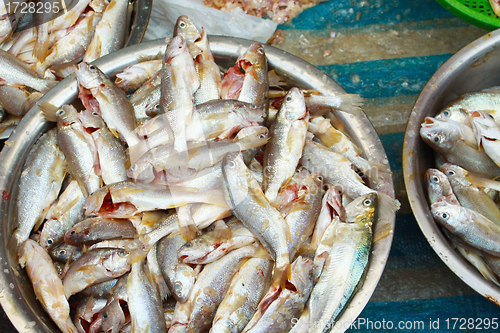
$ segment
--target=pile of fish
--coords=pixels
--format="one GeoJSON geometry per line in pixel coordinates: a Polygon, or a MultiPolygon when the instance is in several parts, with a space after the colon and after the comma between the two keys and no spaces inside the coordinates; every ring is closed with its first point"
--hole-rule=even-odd
{"type": "Polygon", "coordinates": [[[83,60],[89,62],[122,48],[127,40],[131,8],[128,0],[75,0],[71,1],[55,0],[43,2],[21,0],[19,1],[6,1],[4,12],[0,14],[0,132],[11,126],[16,126],[24,114],[53,86],[76,69],[76,64],[83,60]],[[34,14],[24,14],[33,12],[25,8],[37,7],[34,14]],[[15,32],[18,25],[22,28],[15,32]],[[41,9],[39,5],[44,5],[41,9]]]}
{"type": "Polygon", "coordinates": [[[460,254],[474,266],[489,281],[500,287],[500,211],[499,199],[500,183],[495,180],[500,174],[500,152],[499,148],[500,130],[500,91],[496,87],[482,91],[464,94],[449,104],[436,117],[426,117],[420,131],[421,137],[436,153],[436,165],[438,169],[429,168],[425,175],[426,184],[432,215],[450,241],[460,254]]]}
{"type": "Polygon", "coordinates": [[[80,99],[86,110],[77,111],[71,104],[57,107],[45,102],[38,105],[48,120],[57,122],[57,126],[44,134],[33,147],[25,163],[19,185],[17,224],[11,242],[32,283],[36,297],[62,332],[252,332],[321,332],[329,330],[355,290],[369,260],[373,225],[379,212],[398,210],[398,201],[365,185],[368,174],[374,182],[392,175],[386,166],[367,161],[356,146],[323,115],[332,110],[359,112],[359,97],[348,94],[325,96],[314,91],[280,85],[275,72],[269,71],[263,45],[253,43],[223,75],[215,62],[204,29],[200,33],[186,16],[181,16],[158,67],[151,66],[152,62],[141,62],[126,69],[113,82],[94,65],[82,61],[76,71],[80,99]]]}

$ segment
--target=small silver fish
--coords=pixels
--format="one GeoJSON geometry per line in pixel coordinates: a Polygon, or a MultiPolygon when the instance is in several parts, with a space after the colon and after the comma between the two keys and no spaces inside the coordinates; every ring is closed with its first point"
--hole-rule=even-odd
{"type": "Polygon", "coordinates": [[[263,168],[263,190],[267,198],[273,206],[277,206],[277,198],[279,189],[294,175],[295,170],[302,155],[302,152],[305,142],[307,130],[307,122],[303,119],[306,115],[306,109],[303,95],[298,88],[292,88],[287,94],[275,120],[270,129],[270,141],[265,147],[263,168]]]}
{"type": "Polygon", "coordinates": [[[443,202],[439,202],[431,205],[431,212],[435,220],[442,226],[466,243],[478,249],[496,256],[500,255],[500,227],[480,214],[467,208],[443,202]]]}
{"type": "Polygon", "coordinates": [[[128,300],[128,306],[130,313],[132,324],[132,332],[166,333],[167,329],[161,304],[161,300],[157,297],[155,288],[150,281],[144,271],[144,261],[139,261],[132,264],[132,268],[128,278],[127,288],[128,300]]]}
{"type": "Polygon", "coordinates": [[[92,249],[81,256],[81,257],[71,264],[63,280],[64,292],[67,298],[81,291],[91,285],[109,280],[119,277],[130,271],[130,265],[127,261],[128,257],[128,252],[122,249],[106,248],[92,249]]]}
{"type": "Polygon", "coordinates": [[[38,227],[43,221],[51,204],[55,201],[60,190],[66,171],[67,163],[63,153],[59,147],[56,129],[52,129],[40,137],[31,150],[23,167],[19,183],[19,191],[17,205],[17,227],[12,236],[15,246],[19,248],[22,244],[29,236],[33,229],[38,227]]]}
{"type": "Polygon", "coordinates": [[[23,244],[21,252],[22,255],[20,259],[22,266],[25,266],[27,274],[33,285],[34,293],[47,313],[63,333],[74,333],[78,332],[70,317],[70,309],[69,304],[66,298],[64,288],[58,273],[54,266],[50,257],[45,250],[38,245],[35,241],[28,239],[23,244]]]}

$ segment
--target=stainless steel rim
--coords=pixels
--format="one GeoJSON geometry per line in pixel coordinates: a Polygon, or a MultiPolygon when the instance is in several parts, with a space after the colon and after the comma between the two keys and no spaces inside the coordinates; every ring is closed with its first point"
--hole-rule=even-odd
{"type": "MultiPolygon", "coordinates": [[[[500,42],[500,30],[496,30],[469,44],[454,55],[439,68],[426,85],[420,94],[415,104],[408,121],[404,139],[403,154],[403,160],[404,180],[410,204],[417,221],[424,235],[434,250],[447,266],[468,285],[486,298],[499,305],[500,295],[500,288],[484,279],[476,269],[457,253],[438,228],[431,214],[427,201],[423,181],[423,176],[426,171],[422,160],[422,149],[428,149],[419,134],[421,124],[426,116],[433,116],[436,108],[442,106],[446,99],[445,85],[453,81],[463,81],[464,78],[458,79],[461,70],[481,65],[482,61],[488,58],[491,51],[499,48],[500,42]]],[[[457,91],[455,97],[468,91],[457,91]]],[[[500,83],[500,77],[496,80],[500,83]]]]}
{"type": "MultiPolygon", "coordinates": [[[[52,332],[58,330],[34,299],[33,292],[25,273],[11,258],[6,247],[12,233],[12,214],[16,197],[17,183],[22,166],[30,147],[41,134],[52,125],[45,122],[39,109],[36,105],[22,121],[11,136],[0,154],[0,189],[8,199],[0,201],[0,218],[3,223],[0,229],[0,239],[4,245],[0,247],[0,257],[4,266],[0,276],[0,286],[5,286],[0,292],[0,303],[16,328],[21,332],[52,332]]],[[[392,242],[395,223],[395,214],[379,216],[374,229],[374,244],[364,281],[339,319],[336,331],[345,331],[358,316],[369,300],[381,276],[387,260],[392,242]]],[[[265,51],[269,62],[269,66],[299,86],[312,88],[327,94],[331,92],[346,92],[323,72],[306,62],[279,49],[265,45],[265,51]]],[[[332,116],[346,129],[370,161],[388,165],[387,157],[378,136],[367,117],[363,114],[356,116],[339,112],[332,116]]],[[[164,51],[166,45],[164,40],[156,40],[123,49],[95,61],[95,65],[111,76],[126,66],[136,63],[139,55],[148,55],[152,56],[164,51]]],[[[232,62],[250,46],[252,42],[236,38],[217,36],[210,36],[210,46],[218,63],[232,62]]],[[[77,84],[74,74],[61,82],[41,99],[57,106],[72,102],[77,95],[77,84]]],[[[369,184],[374,188],[394,197],[394,188],[391,179],[378,183],[369,184]]]]}

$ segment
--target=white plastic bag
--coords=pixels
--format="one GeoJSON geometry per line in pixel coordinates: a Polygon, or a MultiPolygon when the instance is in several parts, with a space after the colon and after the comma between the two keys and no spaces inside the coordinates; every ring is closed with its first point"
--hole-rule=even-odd
{"type": "Polygon", "coordinates": [[[148,27],[145,35],[145,39],[150,40],[172,36],[174,26],[179,16],[186,15],[195,23],[198,29],[205,28],[208,34],[238,37],[253,40],[264,43],[272,36],[278,24],[271,20],[258,18],[245,13],[239,7],[230,12],[208,7],[203,4],[203,0],[154,0],[152,11],[148,27]]]}

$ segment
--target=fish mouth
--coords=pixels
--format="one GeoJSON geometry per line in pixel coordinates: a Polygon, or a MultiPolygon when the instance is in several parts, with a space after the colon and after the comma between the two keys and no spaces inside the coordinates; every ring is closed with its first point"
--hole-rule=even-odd
{"type": "Polygon", "coordinates": [[[432,117],[425,117],[424,122],[422,125],[434,125],[436,123],[436,119],[432,117]]]}

